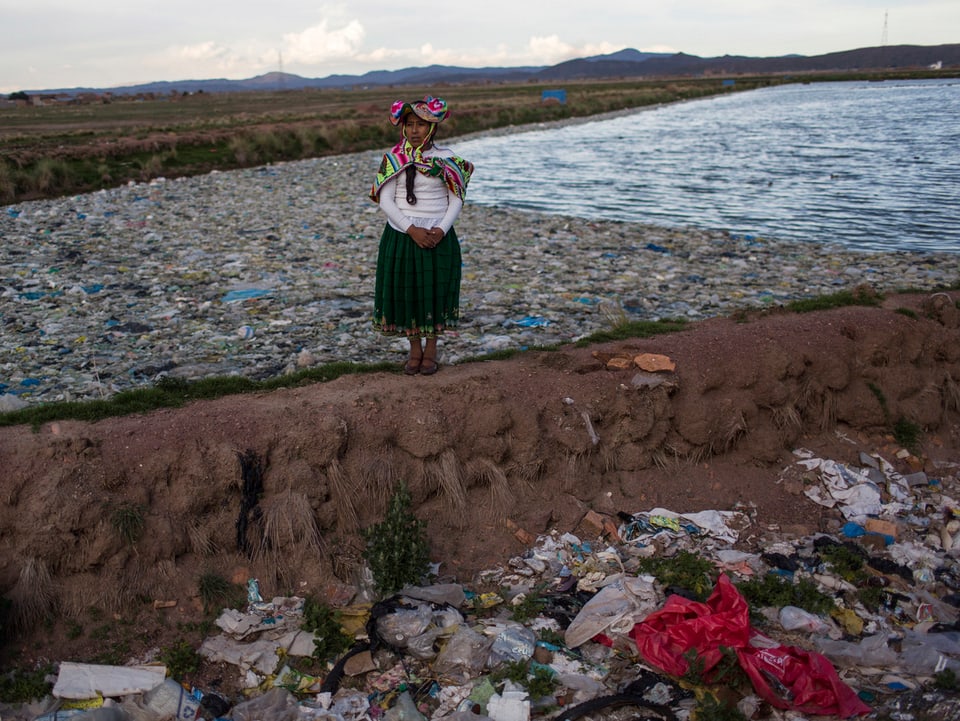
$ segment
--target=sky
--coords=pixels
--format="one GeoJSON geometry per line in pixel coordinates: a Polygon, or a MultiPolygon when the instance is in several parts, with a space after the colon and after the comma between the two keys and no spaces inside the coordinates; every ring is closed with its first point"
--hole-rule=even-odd
{"type": "Polygon", "coordinates": [[[586,0],[489,0],[449,2],[430,0],[352,0],[341,2],[273,0],[0,0],[0,93],[82,87],[109,88],[155,81],[223,78],[244,79],[279,70],[311,78],[440,64],[470,67],[547,66],[575,58],[610,53],[626,48],[650,52],[680,52],[710,58],[727,54],[763,57],[790,54],[813,55],[883,45],[936,45],[960,42],[960,2],[954,0],[899,2],[864,0],[586,0]]]}

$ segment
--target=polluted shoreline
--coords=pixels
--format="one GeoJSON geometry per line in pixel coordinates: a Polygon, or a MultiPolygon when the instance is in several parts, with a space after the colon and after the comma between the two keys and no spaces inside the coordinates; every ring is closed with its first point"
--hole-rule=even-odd
{"type": "MultiPolygon", "coordinates": [[[[384,219],[366,194],[381,153],[372,151],[177,179],[160,179],[82,195],[6,206],[0,213],[2,248],[0,375],[0,411],[12,410],[39,403],[100,399],[170,377],[187,379],[234,375],[260,380],[332,362],[401,361],[406,342],[377,335],[370,325],[377,246],[384,219]]],[[[456,227],[464,255],[460,326],[441,340],[440,361],[449,364],[496,351],[565,344],[624,320],[701,319],[777,305],[867,284],[876,289],[934,290],[957,282],[959,256],[949,253],[864,253],[829,244],[787,242],[715,230],[683,229],[512,211],[469,204],[469,200],[456,227]]],[[[479,168],[473,182],[482,184],[486,169],[479,168]]]]}
{"type": "MultiPolygon", "coordinates": [[[[269,595],[256,578],[246,580],[246,605],[222,608],[196,655],[217,668],[216,683],[192,687],[156,650],[123,666],[62,660],[48,678],[49,692],[27,704],[0,704],[3,717],[25,721],[156,721],[163,719],[379,721],[509,721],[641,718],[662,721],[729,719],[889,718],[940,721],[957,718],[956,674],[960,673],[960,632],[956,631],[958,578],[954,540],[960,545],[960,519],[952,518],[933,540],[935,508],[952,507],[960,487],[954,463],[935,479],[922,472],[902,474],[878,453],[861,452],[856,463],[840,463],[799,447],[778,481],[804,489],[796,499],[832,509],[839,532],[799,537],[757,522],[748,508],[681,513],[662,507],[615,516],[588,510],[574,529],[533,536],[518,528],[530,547],[480,576],[486,593],[446,580],[376,592],[389,566],[371,563],[356,588],[343,589],[337,615],[321,625],[304,597],[269,595]],[[302,670],[301,661],[325,659],[317,674],[302,670]],[[917,512],[903,519],[903,509],[912,504],[917,512]],[[621,706],[633,715],[610,715],[621,706]]],[[[395,540],[416,544],[416,530],[393,528],[395,540]]]]}

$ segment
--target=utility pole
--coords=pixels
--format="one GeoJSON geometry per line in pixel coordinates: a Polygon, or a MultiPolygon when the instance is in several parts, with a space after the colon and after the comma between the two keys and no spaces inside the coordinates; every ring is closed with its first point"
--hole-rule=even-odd
{"type": "Polygon", "coordinates": [[[888,12],[885,11],[882,31],[879,57],[881,66],[886,67],[887,63],[887,52],[886,48],[888,41],[888,12]]]}

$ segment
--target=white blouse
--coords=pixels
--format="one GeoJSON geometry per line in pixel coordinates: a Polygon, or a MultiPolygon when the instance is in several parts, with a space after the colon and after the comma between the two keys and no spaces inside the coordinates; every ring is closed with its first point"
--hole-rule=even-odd
{"type": "MultiPolygon", "coordinates": [[[[401,171],[384,183],[379,193],[379,205],[386,215],[391,226],[401,232],[406,232],[411,225],[424,228],[440,227],[446,234],[453,225],[463,206],[463,201],[450,191],[442,177],[427,176],[419,172],[415,174],[414,191],[417,201],[416,205],[407,204],[405,171],[401,171]]],[[[423,157],[453,157],[454,153],[450,149],[434,147],[423,153],[423,157]]]]}

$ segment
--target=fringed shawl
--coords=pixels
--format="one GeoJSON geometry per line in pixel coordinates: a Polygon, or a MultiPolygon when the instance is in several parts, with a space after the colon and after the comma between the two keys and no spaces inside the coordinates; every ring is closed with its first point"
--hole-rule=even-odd
{"type": "Polygon", "coordinates": [[[399,143],[389,152],[384,154],[381,164],[369,195],[374,202],[379,202],[379,195],[382,185],[412,164],[417,171],[427,176],[442,177],[447,186],[460,200],[464,200],[466,189],[474,168],[472,163],[458,156],[446,157],[431,156],[424,158],[421,147],[414,149],[409,142],[404,140],[399,143]]]}

